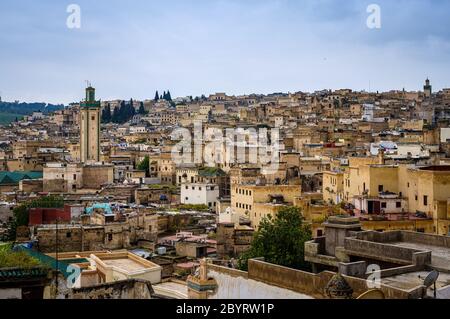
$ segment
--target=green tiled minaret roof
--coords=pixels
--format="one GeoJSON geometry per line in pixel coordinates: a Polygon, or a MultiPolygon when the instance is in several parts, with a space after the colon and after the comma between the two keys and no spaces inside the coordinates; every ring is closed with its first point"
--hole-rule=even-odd
{"type": "Polygon", "coordinates": [[[101,105],[100,102],[95,100],[95,88],[94,88],[90,86],[86,88],[86,97],[85,101],[81,102],[81,107],[86,108],[100,108],[101,105]]]}

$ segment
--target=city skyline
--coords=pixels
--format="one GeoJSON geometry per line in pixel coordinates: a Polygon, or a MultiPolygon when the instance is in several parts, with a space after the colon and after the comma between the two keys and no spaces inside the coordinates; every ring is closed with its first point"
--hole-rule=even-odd
{"type": "Polygon", "coordinates": [[[435,92],[450,85],[447,75],[450,68],[450,24],[446,18],[450,3],[441,0],[391,1],[272,1],[160,1],[134,1],[132,7],[118,1],[75,1],[81,10],[81,29],[70,29],[66,26],[68,1],[55,5],[54,1],[12,1],[6,0],[0,13],[0,39],[3,47],[0,53],[0,67],[4,75],[0,80],[1,100],[14,101],[60,103],[66,104],[80,100],[79,88],[89,79],[97,88],[102,100],[135,98],[141,100],[153,97],[155,91],[170,90],[173,97],[224,92],[231,95],[258,94],[349,88],[358,91],[421,90],[426,77],[430,77],[435,92]],[[367,7],[374,2],[381,7],[381,29],[369,29],[366,24],[368,16],[367,7]]]}

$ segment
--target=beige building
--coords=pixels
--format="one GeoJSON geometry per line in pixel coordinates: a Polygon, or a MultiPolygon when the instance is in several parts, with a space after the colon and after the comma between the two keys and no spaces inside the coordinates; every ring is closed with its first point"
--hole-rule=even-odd
{"type": "Polygon", "coordinates": [[[113,165],[90,165],[76,164],[54,163],[48,163],[43,170],[43,188],[44,192],[65,193],[74,193],[81,189],[100,189],[102,186],[112,184],[114,180],[114,169],[113,165]]]}
{"type": "Polygon", "coordinates": [[[338,204],[342,202],[344,198],[344,173],[340,171],[328,171],[323,173],[323,200],[328,203],[333,204],[338,204]]]}
{"type": "Polygon", "coordinates": [[[250,219],[252,227],[258,228],[259,224],[263,218],[270,215],[275,216],[279,209],[288,205],[293,205],[295,198],[301,195],[301,185],[269,185],[265,186],[247,185],[234,185],[231,190],[231,209],[240,216],[250,219]]]}
{"type": "MultiPolygon", "coordinates": [[[[449,235],[450,215],[450,166],[436,166],[418,167],[411,165],[364,164],[361,160],[356,167],[355,163],[350,165],[348,172],[344,173],[344,201],[357,205],[357,208],[363,210],[369,214],[378,214],[382,213],[391,214],[419,214],[434,221],[433,232],[442,235],[449,235]]],[[[334,175],[326,172],[324,180],[324,199],[329,199],[331,192],[325,192],[326,189],[334,189],[333,182],[334,175]]],[[[429,226],[418,228],[429,230],[429,226]]]]}

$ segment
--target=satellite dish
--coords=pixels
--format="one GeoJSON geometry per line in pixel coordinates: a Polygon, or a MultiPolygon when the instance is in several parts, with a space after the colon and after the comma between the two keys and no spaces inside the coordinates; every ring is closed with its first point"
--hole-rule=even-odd
{"type": "Polygon", "coordinates": [[[425,293],[426,295],[426,290],[427,290],[432,286],[434,286],[434,299],[438,298],[437,297],[437,295],[436,282],[439,277],[440,273],[436,270],[434,270],[430,272],[424,280],[424,285],[426,288],[425,293]]]}
{"type": "Polygon", "coordinates": [[[427,277],[425,278],[424,282],[424,286],[428,287],[427,288],[427,289],[431,287],[431,286],[435,284],[440,274],[439,273],[437,270],[433,270],[433,271],[429,273],[427,277]]]}
{"type": "Polygon", "coordinates": [[[366,292],[359,296],[357,299],[373,299],[371,300],[380,299],[385,299],[385,295],[381,290],[377,289],[373,289],[366,292]]]}

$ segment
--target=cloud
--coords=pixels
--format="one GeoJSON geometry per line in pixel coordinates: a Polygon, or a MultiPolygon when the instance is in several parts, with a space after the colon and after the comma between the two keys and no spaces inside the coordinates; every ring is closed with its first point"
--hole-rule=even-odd
{"type": "Polygon", "coordinates": [[[39,1],[25,0],[19,1],[3,0],[0,12],[0,67],[5,76],[0,78],[0,89],[9,99],[32,100],[46,100],[50,102],[68,102],[82,98],[84,80],[89,79],[98,87],[98,94],[103,98],[152,98],[155,90],[171,90],[174,96],[207,94],[216,91],[226,91],[231,94],[340,88],[367,89],[370,80],[373,89],[383,90],[405,88],[418,90],[426,76],[430,76],[435,87],[450,86],[447,76],[450,66],[450,22],[446,15],[450,10],[450,2],[443,0],[374,1],[345,0],[171,0],[167,1],[73,0],[82,8],[82,29],[70,30],[65,27],[67,3],[44,0],[39,1]],[[382,10],[382,28],[378,30],[367,29],[367,5],[378,2],[382,10]]]}

